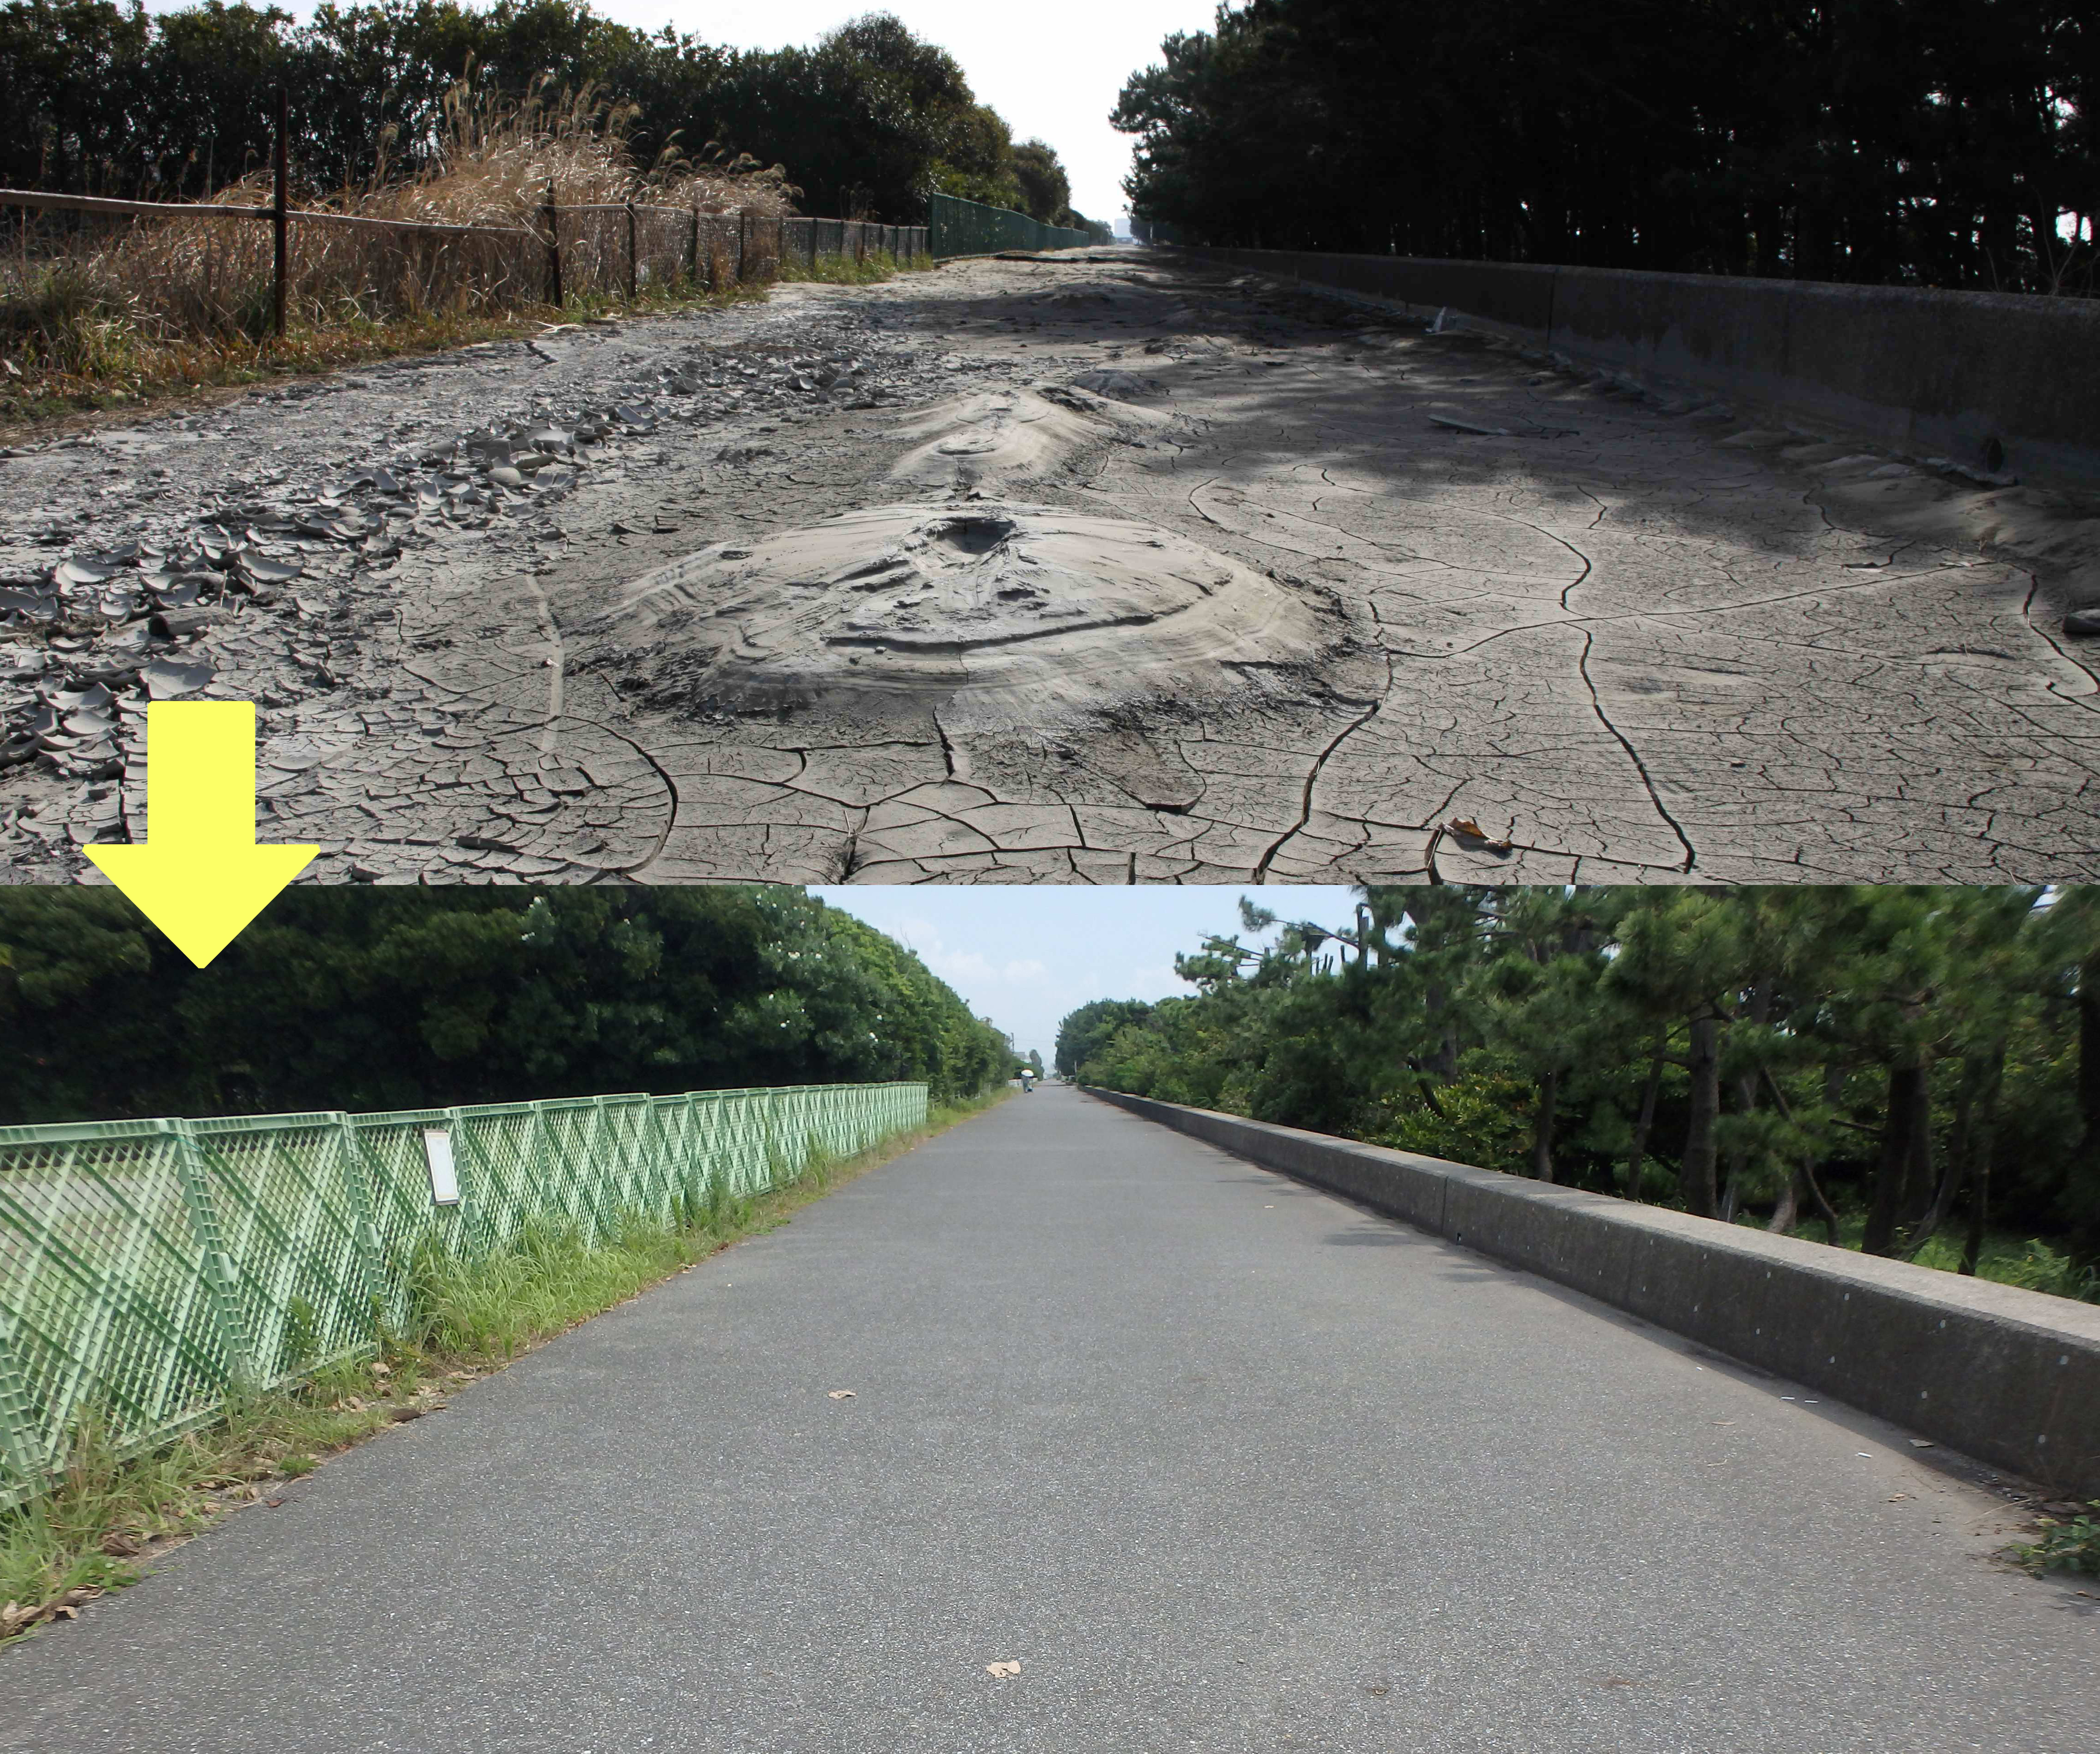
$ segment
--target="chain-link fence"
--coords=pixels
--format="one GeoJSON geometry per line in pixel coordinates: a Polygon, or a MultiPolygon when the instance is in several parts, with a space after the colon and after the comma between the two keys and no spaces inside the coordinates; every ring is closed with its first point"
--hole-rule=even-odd
{"type": "Polygon", "coordinates": [[[927,227],[618,202],[540,205],[517,226],[453,225],[254,205],[155,203],[0,188],[0,346],[90,374],[111,342],[96,313],[158,342],[196,335],[283,333],[285,316],[321,327],[350,313],[376,321],[436,310],[502,311],[583,295],[636,297],[646,289],[682,286],[712,290],[768,280],[798,265],[814,272],[822,257],[858,262],[883,253],[905,267],[929,253],[927,227]]]}
{"type": "Polygon", "coordinates": [[[559,271],[564,291],[637,294],[644,286],[684,283],[718,289],[726,285],[771,279],[796,265],[813,271],[824,257],[863,262],[871,255],[884,254],[904,265],[928,253],[928,228],[834,219],[735,214],[719,214],[641,205],[608,204],[554,209],[558,238],[559,271]]]}
{"type": "Polygon", "coordinates": [[[1083,230],[1050,226],[1016,212],[937,193],[929,196],[930,254],[937,259],[1011,249],[1041,250],[1075,248],[1093,242],[1092,235],[1083,230]]]}
{"type": "Polygon", "coordinates": [[[29,1498],[61,1467],[76,1428],[90,1417],[119,1450],[134,1453],[214,1417],[230,1392],[280,1386],[333,1361],[373,1351],[382,1332],[406,1320],[412,1265],[428,1248],[473,1259],[498,1248],[533,1219],[571,1224],[593,1244],[636,1217],[660,1222],[690,1217],[717,1197],[758,1193],[800,1171],[814,1151],[844,1158],[926,1120],[926,1086],[887,1084],[615,1096],[368,1115],[340,1113],[0,1127],[0,1508],[29,1498]]]}

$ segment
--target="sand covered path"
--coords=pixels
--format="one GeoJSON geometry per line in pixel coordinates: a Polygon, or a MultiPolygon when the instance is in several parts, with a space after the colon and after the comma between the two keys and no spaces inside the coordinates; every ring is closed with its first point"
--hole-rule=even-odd
{"type": "Polygon", "coordinates": [[[1513,347],[1152,254],[960,262],[874,288],[790,287],[738,311],[589,327],[355,372],[0,460],[0,870],[18,882],[90,876],[80,844],[143,835],[145,699],[251,698],[262,707],[263,837],[321,843],[309,880],[1262,881],[2034,880],[2100,875],[2100,645],[2062,632],[2063,611],[2100,593],[2100,516],[2071,494],[1979,483],[1726,408],[1564,370],[1513,347]]]}

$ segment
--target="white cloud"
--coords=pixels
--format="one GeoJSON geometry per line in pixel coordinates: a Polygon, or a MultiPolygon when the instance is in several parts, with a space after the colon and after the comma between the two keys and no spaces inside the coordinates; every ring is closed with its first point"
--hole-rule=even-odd
{"type": "Polygon", "coordinates": [[[950,951],[938,946],[920,950],[921,959],[933,973],[951,985],[989,982],[1007,985],[1021,985],[1041,982],[1048,973],[1043,963],[1033,960],[1011,960],[998,964],[977,951],[950,951]]]}

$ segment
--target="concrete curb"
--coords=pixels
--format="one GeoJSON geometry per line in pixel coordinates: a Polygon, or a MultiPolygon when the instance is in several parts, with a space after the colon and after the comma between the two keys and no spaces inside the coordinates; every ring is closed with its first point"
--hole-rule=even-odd
{"type": "Polygon", "coordinates": [[[2100,1499],[2100,1307],[1425,1157],[1088,1086],[1088,1094],[1269,1168],[1338,1192],[1424,1231],[1539,1274],[1745,1363],[1811,1387],[1973,1456],[2035,1479],[2057,1494],[2100,1499]]]}
{"type": "Polygon", "coordinates": [[[2089,483],[2100,479],[2100,300],[1537,265],[1264,250],[1188,248],[1178,253],[1283,280],[1340,289],[1370,302],[1424,314],[1445,307],[1480,327],[1604,369],[1756,402],[1805,421],[1996,476],[2089,483]]]}

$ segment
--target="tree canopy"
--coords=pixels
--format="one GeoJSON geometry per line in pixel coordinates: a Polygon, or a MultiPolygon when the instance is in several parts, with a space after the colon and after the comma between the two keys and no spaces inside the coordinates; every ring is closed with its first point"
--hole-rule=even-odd
{"type": "Polygon", "coordinates": [[[599,15],[585,0],[502,0],[481,11],[450,0],[378,0],[368,4],[321,4],[303,24],[282,10],[214,0],[149,15],[138,0],[9,0],[0,7],[0,84],[13,104],[13,124],[0,139],[0,183],[118,195],[196,198],[268,162],[271,86],[282,82],[289,95],[294,178],[305,187],[364,187],[386,168],[412,171],[443,137],[446,96],[461,81],[518,96],[542,81],[635,108],[630,144],[645,165],[670,148],[694,156],[714,150],[785,166],[807,209],[900,223],[923,222],[926,195],[935,191],[1015,208],[1023,198],[1010,131],[996,112],[978,103],[955,59],[885,12],[851,19],[810,46],[748,52],[717,47],[668,25],[654,36],[599,15]]]}
{"type": "Polygon", "coordinates": [[[0,888],[0,1123],[188,1114],[390,1109],[615,1092],[900,1080],[928,1082],[937,1099],[968,1095],[1010,1075],[1012,1046],[906,950],[858,920],[790,888],[724,886],[684,889],[309,888],[290,889],[205,970],[197,970],[112,890],[0,888]]]}
{"type": "MultiPolygon", "coordinates": [[[[1992,1226],[2052,1235],[2080,1262],[2100,1262],[2100,889],[1803,887],[1737,890],[1368,888],[1348,926],[1289,925],[1264,951],[1220,937],[1176,961],[1196,994],[1153,1004],[1096,1001],[1066,1017],[1057,1041],[1058,1069],[1110,1088],[1359,1138],[1739,1222],[1753,1213],[1776,1231],[1813,1223],[1878,1254],[1911,1256],[1952,1244],[1972,1271],[1992,1226]]],[[[1243,904],[1248,929],[1267,930],[1275,917],[1243,904]]]]}
{"type": "Polygon", "coordinates": [[[1422,0],[1250,0],[1219,7],[1213,30],[1168,37],[1158,62],[1129,78],[1112,120],[1137,139],[1132,213],[1215,244],[2015,290],[2094,290],[2096,24],[2093,13],[2061,0],[1993,0],[1968,6],[1922,6],[1912,0],[1608,0],[1574,7],[1542,0],[1493,0],[1457,8],[1422,0]],[[2067,214],[2083,242],[2059,238],[2067,214]]]}

